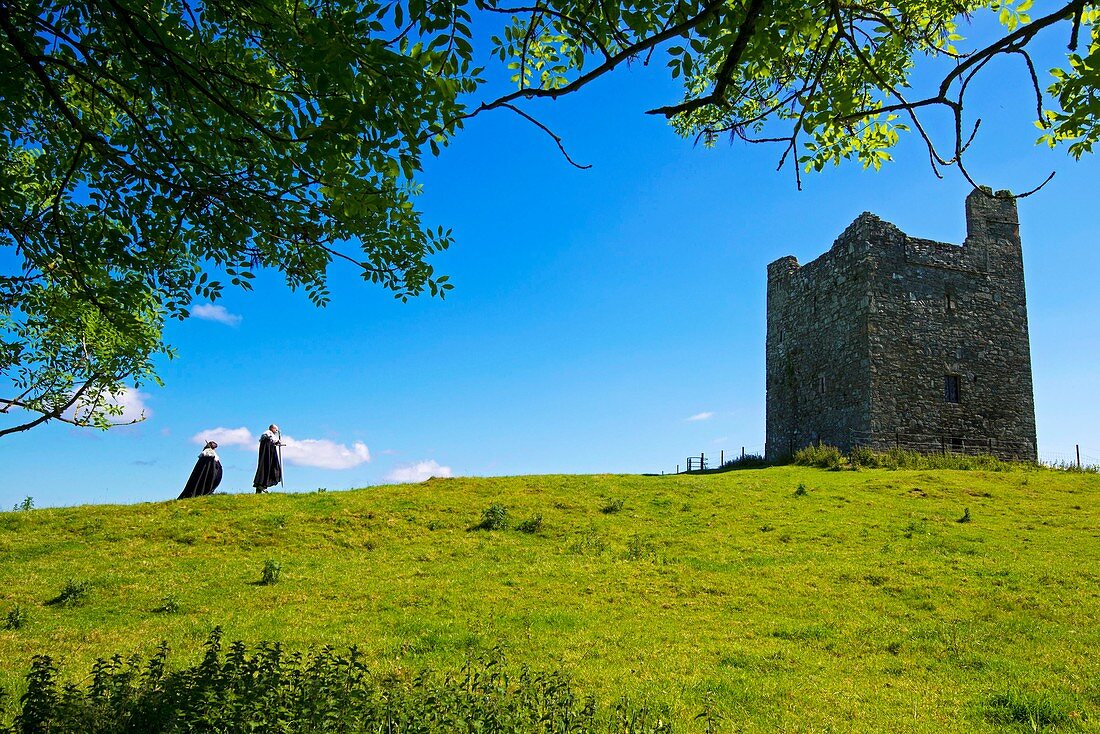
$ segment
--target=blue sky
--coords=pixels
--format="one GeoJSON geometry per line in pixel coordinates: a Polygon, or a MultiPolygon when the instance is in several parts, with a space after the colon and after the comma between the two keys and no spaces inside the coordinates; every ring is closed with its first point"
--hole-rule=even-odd
{"type": "MultiPolygon", "coordinates": [[[[871,211],[916,236],[959,243],[965,235],[963,201],[970,187],[956,172],[936,180],[923,147],[910,137],[897,149],[896,161],[877,174],[852,165],[806,177],[800,193],[789,169],[776,173],[777,149],[722,143],[712,150],[694,146],[644,110],[679,98],[679,89],[660,70],[634,66],[566,99],[527,107],[557,131],[575,159],[594,166],[585,172],[570,167],[545,135],[507,111],[477,117],[425,172],[420,204],[428,222],[453,227],[458,244],[433,261],[456,285],[446,300],[423,298],[403,305],[340,265],[332,266],[332,305],[318,310],[270,274],[259,277],[253,293],[230,292],[219,302],[232,323],[194,317],[171,325],[167,336],[181,356],[161,366],[165,387],[145,386],[138,397],[150,416],[142,424],[105,433],[52,425],[0,440],[0,508],[32,495],[37,506],[162,500],[177,496],[200,448],[194,437],[215,428],[236,430],[240,445],[223,441],[224,491],[248,491],[255,465],[255,439],[272,420],[298,444],[286,470],[286,490],[342,489],[439,474],[467,475],[670,471],[689,454],[761,450],[764,442],[764,305],[767,262],[791,253],[805,263],[820,254],[861,211],[871,211]]],[[[1078,443],[1087,458],[1100,462],[1099,398],[1093,390],[1100,309],[1093,284],[1100,270],[1095,231],[1097,160],[1072,161],[1064,152],[1037,148],[1021,67],[998,62],[973,90],[970,104],[985,118],[970,158],[970,172],[993,187],[1024,190],[1058,169],[1053,183],[1019,204],[1028,293],[1040,455],[1067,459],[1078,443]]],[[[1057,55],[1065,39],[1050,39],[1049,52],[1057,55]]]]}

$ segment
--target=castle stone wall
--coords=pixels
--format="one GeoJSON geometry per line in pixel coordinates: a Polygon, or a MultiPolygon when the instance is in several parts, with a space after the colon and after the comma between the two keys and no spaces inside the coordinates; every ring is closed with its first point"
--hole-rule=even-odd
{"type": "Polygon", "coordinates": [[[871,214],[862,214],[821,257],[802,267],[792,256],[777,260],[768,267],[767,390],[767,458],[778,459],[819,440],[846,450],[861,444],[881,449],[897,446],[925,451],[988,452],[1003,458],[1035,459],[1035,424],[1021,249],[1014,199],[974,191],[966,201],[968,236],[963,246],[913,238],[871,214]]]}

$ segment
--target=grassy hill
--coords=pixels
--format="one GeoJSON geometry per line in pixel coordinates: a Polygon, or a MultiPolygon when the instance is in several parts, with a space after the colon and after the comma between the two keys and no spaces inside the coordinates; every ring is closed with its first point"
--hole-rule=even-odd
{"type": "Polygon", "coordinates": [[[608,702],[622,695],[669,704],[679,729],[699,729],[693,718],[710,698],[730,731],[971,732],[1042,729],[1100,731],[1100,476],[1057,472],[841,471],[785,467],[702,476],[545,476],[447,480],[338,493],[224,496],[132,506],[95,506],[0,513],[0,626],[17,605],[24,624],[0,632],[0,686],[18,695],[32,654],[49,652],[72,679],[82,679],[97,656],[151,652],[162,639],[189,661],[216,624],[229,640],[278,640],[297,650],[323,643],[361,646],[377,670],[454,667],[479,650],[501,645],[510,662],[568,671],[579,689],[608,702]],[[494,502],[506,508],[511,524],[541,516],[538,532],[468,530],[494,502]],[[89,584],[82,604],[51,604],[70,580],[89,584]],[[268,559],[281,565],[278,584],[258,584],[268,559]]]}

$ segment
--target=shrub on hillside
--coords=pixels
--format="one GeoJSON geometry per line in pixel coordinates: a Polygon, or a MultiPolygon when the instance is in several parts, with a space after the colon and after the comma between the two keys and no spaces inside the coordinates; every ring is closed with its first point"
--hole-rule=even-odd
{"type": "Polygon", "coordinates": [[[726,461],[720,466],[721,470],[730,470],[760,468],[771,466],[762,455],[749,453],[726,461]]]}
{"type": "Polygon", "coordinates": [[[498,503],[493,503],[483,511],[481,521],[477,524],[468,529],[472,531],[482,530],[489,531],[504,530],[509,527],[509,514],[506,507],[498,503]]]}
{"type": "Polygon", "coordinates": [[[1005,461],[988,454],[942,453],[926,453],[900,448],[892,448],[884,452],[879,452],[865,446],[855,446],[846,457],[837,447],[819,444],[806,447],[795,452],[792,458],[794,464],[837,470],[847,465],[854,469],[869,468],[916,470],[934,470],[938,469],[996,471],[1007,471],[1037,468],[1036,464],[1025,462],[1005,461]]]}
{"type": "Polygon", "coordinates": [[[280,562],[272,559],[268,559],[264,563],[261,574],[260,585],[271,585],[276,583],[280,580],[282,567],[280,562]]]}
{"type": "Polygon", "coordinates": [[[848,458],[850,464],[855,468],[876,468],[880,466],[879,455],[870,448],[865,446],[855,446],[851,451],[848,458]]]}
{"type": "Polygon", "coordinates": [[[28,621],[28,614],[20,605],[16,604],[13,608],[11,608],[6,616],[4,627],[5,630],[16,630],[25,626],[28,621]]]}
{"type": "Polygon", "coordinates": [[[831,469],[839,469],[844,465],[845,457],[837,447],[823,444],[818,444],[805,447],[796,451],[793,457],[793,462],[798,465],[809,466],[831,469]]]}
{"type": "Polygon", "coordinates": [[[87,581],[77,581],[70,579],[56,597],[47,601],[46,604],[50,606],[58,606],[69,608],[84,604],[91,589],[91,583],[87,581]]]}
{"type": "Polygon", "coordinates": [[[177,670],[169,669],[167,646],[163,644],[146,664],[119,656],[96,662],[87,686],[63,685],[56,665],[48,655],[36,655],[27,678],[27,689],[13,723],[12,734],[115,734],[119,732],[329,732],[333,733],[482,731],[557,734],[612,731],[651,734],[670,731],[668,709],[624,699],[603,712],[594,699],[578,694],[563,673],[511,669],[497,650],[471,660],[458,672],[422,671],[415,675],[372,675],[355,647],[344,653],[327,646],[306,655],[285,652],[279,644],[262,643],[252,651],[236,641],[223,652],[219,629],[205,642],[205,653],[197,664],[177,670]]]}
{"type": "Polygon", "coordinates": [[[1007,462],[987,454],[935,453],[930,454],[897,448],[875,454],[878,467],[890,469],[943,469],[966,470],[1005,471],[1032,467],[1032,465],[1020,462],[1007,462]]]}

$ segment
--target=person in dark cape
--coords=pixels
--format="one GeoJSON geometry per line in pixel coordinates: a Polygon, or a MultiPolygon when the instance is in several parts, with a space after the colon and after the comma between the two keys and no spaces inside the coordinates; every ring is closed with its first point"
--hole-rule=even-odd
{"type": "Polygon", "coordinates": [[[282,480],[282,470],[278,447],[282,446],[280,433],[278,427],[272,423],[260,438],[258,456],[258,465],[253,484],[256,493],[266,493],[269,487],[279,484],[282,480]]]}
{"type": "Polygon", "coordinates": [[[216,453],[217,443],[213,441],[208,441],[199,455],[197,462],[178,499],[188,498],[212,494],[219,485],[222,478],[222,468],[220,460],[216,453]]]}

